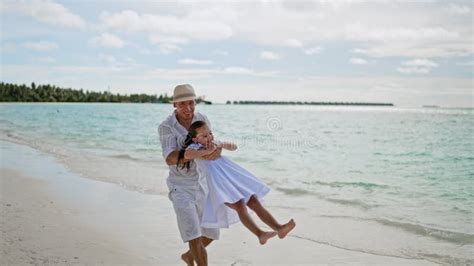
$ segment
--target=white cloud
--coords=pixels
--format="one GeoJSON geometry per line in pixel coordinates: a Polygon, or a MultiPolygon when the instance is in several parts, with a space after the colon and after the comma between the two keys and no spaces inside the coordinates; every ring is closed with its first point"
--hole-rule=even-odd
{"type": "MultiPolygon", "coordinates": [[[[116,13],[109,13],[105,12],[100,15],[100,19],[102,24],[102,28],[109,29],[132,32],[143,32],[149,35],[150,42],[154,44],[158,44],[162,54],[169,54],[181,50],[180,46],[188,43],[192,41],[213,41],[226,39],[232,36],[232,29],[225,22],[219,21],[214,17],[196,16],[193,17],[192,12],[186,16],[180,16],[168,14],[147,14],[149,13],[140,14],[132,10],[126,10],[116,13]]],[[[205,12],[199,7],[199,13],[205,12]]]]}
{"type": "Polygon", "coordinates": [[[160,45],[159,46],[160,52],[164,54],[170,54],[181,50],[182,49],[178,46],[174,44],[162,44],[160,45]]]}
{"type": "MultiPolygon", "coordinates": [[[[377,57],[413,57],[418,56],[430,58],[459,56],[473,53],[472,40],[473,30],[471,21],[468,17],[459,18],[447,11],[445,4],[427,2],[399,1],[392,3],[388,1],[338,1],[336,6],[333,1],[313,1],[301,8],[299,4],[288,6],[288,2],[274,1],[263,1],[251,9],[242,8],[235,14],[233,19],[222,20],[232,27],[234,37],[262,45],[275,46],[298,46],[303,43],[305,47],[317,43],[349,42],[353,43],[366,52],[366,56],[377,57]]],[[[234,3],[227,6],[228,9],[236,8],[234,3]]]]}
{"type": "Polygon", "coordinates": [[[281,58],[279,54],[269,51],[265,51],[260,54],[260,58],[266,60],[279,60],[281,58]]]}
{"type": "Polygon", "coordinates": [[[209,60],[199,60],[188,58],[184,58],[186,59],[181,59],[177,62],[180,64],[191,65],[209,65],[213,64],[213,62],[209,60]]]}
{"type": "Polygon", "coordinates": [[[183,37],[170,35],[155,34],[151,34],[149,37],[151,43],[156,44],[187,44],[189,41],[189,39],[183,37]]]}
{"type": "Polygon", "coordinates": [[[456,15],[463,15],[471,13],[471,7],[470,7],[466,5],[460,5],[452,3],[449,4],[448,10],[456,15]]]}
{"type": "Polygon", "coordinates": [[[147,34],[157,34],[171,40],[160,40],[158,45],[171,44],[175,51],[183,45],[172,38],[186,40],[186,44],[197,42],[219,41],[229,39],[274,47],[283,46],[303,49],[306,54],[317,54],[321,50],[310,48],[316,44],[339,42],[352,42],[368,57],[424,57],[428,58],[449,57],[469,54],[473,52],[471,37],[473,33],[472,23],[468,16],[457,17],[452,15],[454,11],[459,13],[472,12],[468,5],[455,5],[426,1],[394,1],[313,1],[306,3],[289,4],[288,1],[264,1],[251,5],[247,2],[226,1],[218,2],[206,2],[206,8],[202,9],[202,4],[171,4],[162,9],[152,7],[144,12],[129,10],[113,13],[103,13],[100,18],[103,28],[121,31],[143,32],[147,34]]]}
{"type": "Polygon", "coordinates": [[[189,39],[183,37],[170,35],[156,34],[151,34],[149,37],[150,42],[153,44],[158,44],[161,53],[166,54],[170,54],[181,50],[180,46],[178,45],[183,45],[189,43],[189,39]]]}
{"type": "Polygon", "coordinates": [[[55,2],[50,0],[14,1],[10,1],[2,1],[3,7],[2,9],[7,12],[19,13],[30,16],[44,23],[61,26],[73,28],[84,28],[86,25],[85,21],[79,16],[71,12],[61,4],[55,2]]]}
{"type": "Polygon", "coordinates": [[[280,73],[276,71],[257,71],[252,69],[241,67],[228,67],[219,73],[228,74],[247,75],[251,76],[268,77],[275,77],[280,73]]]}
{"type": "Polygon", "coordinates": [[[412,59],[414,60],[407,61],[403,63],[403,65],[412,66],[428,67],[429,68],[437,67],[439,65],[435,62],[430,60],[424,59],[412,59]]]}
{"type": "Polygon", "coordinates": [[[178,36],[181,38],[198,40],[202,41],[217,40],[225,39],[232,36],[232,29],[224,23],[211,18],[206,18],[192,19],[192,17],[180,17],[172,15],[144,14],[138,14],[137,12],[130,10],[126,10],[121,12],[112,14],[104,12],[100,16],[102,23],[105,28],[135,32],[146,32],[164,35],[165,36],[178,36]]]}
{"type": "Polygon", "coordinates": [[[301,41],[294,39],[288,39],[286,42],[287,46],[295,48],[299,48],[303,47],[303,43],[301,41]]]}
{"type": "Polygon", "coordinates": [[[413,60],[402,62],[401,66],[396,70],[399,72],[405,74],[426,74],[430,73],[432,69],[438,67],[438,65],[436,62],[426,59],[413,59],[413,60]]]}
{"type": "Polygon", "coordinates": [[[241,74],[245,75],[252,74],[253,72],[253,71],[247,68],[239,67],[228,67],[224,69],[224,72],[230,74],[241,74]]]}
{"type": "Polygon", "coordinates": [[[441,27],[424,27],[420,28],[402,27],[393,27],[389,28],[381,26],[369,26],[362,24],[346,25],[345,31],[345,35],[348,40],[355,41],[363,41],[386,42],[397,41],[402,40],[409,41],[432,40],[442,39],[447,40],[454,40],[460,37],[458,32],[449,30],[441,27]]]}
{"type": "Polygon", "coordinates": [[[360,58],[352,58],[348,61],[352,64],[359,65],[365,65],[369,63],[367,60],[360,58]]]}
{"type": "Polygon", "coordinates": [[[174,69],[156,68],[156,69],[149,71],[145,73],[145,77],[152,79],[176,80],[191,80],[198,79],[209,78],[214,75],[219,71],[211,69],[174,69]]]}
{"type": "Polygon", "coordinates": [[[472,34],[472,30],[459,28],[455,30],[447,28],[446,26],[437,26],[416,28],[411,26],[392,28],[388,28],[381,26],[375,28],[359,25],[354,25],[347,28],[347,40],[365,43],[362,47],[357,48],[352,51],[366,55],[372,57],[397,57],[401,56],[406,57],[424,57],[429,58],[444,57],[463,56],[472,53],[474,49],[470,43],[468,36],[472,34]]]}
{"type": "Polygon", "coordinates": [[[99,46],[109,48],[122,48],[124,45],[124,41],[123,41],[118,37],[112,34],[108,33],[104,33],[99,36],[94,37],[90,40],[90,44],[97,46],[99,46]]]}
{"type": "Polygon", "coordinates": [[[114,67],[106,66],[108,67],[96,66],[84,66],[80,65],[82,66],[58,66],[54,68],[53,69],[54,73],[61,73],[69,75],[76,74],[111,74],[114,72],[119,72],[123,73],[123,69],[122,69],[118,67],[114,67]]]}
{"type": "Polygon", "coordinates": [[[440,43],[429,45],[424,45],[420,44],[415,46],[410,46],[413,44],[407,43],[392,43],[394,44],[378,45],[373,45],[367,48],[357,48],[353,49],[354,53],[362,54],[371,57],[379,58],[390,57],[423,57],[428,58],[451,57],[466,56],[472,53],[468,51],[473,48],[468,47],[464,44],[455,45],[445,44],[440,43]]]}
{"type": "Polygon", "coordinates": [[[315,47],[304,49],[304,53],[308,55],[310,55],[319,54],[322,50],[323,49],[319,46],[315,46],[315,47]]]}
{"type": "Polygon", "coordinates": [[[47,51],[58,48],[58,46],[57,44],[53,42],[44,41],[41,41],[37,42],[31,42],[23,43],[22,46],[29,49],[42,52],[47,51]]]}
{"type": "Polygon", "coordinates": [[[127,56],[121,55],[119,55],[103,54],[102,53],[98,55],[98,59],[97,62],[102,64],[99,65],[105,65],[108,67],[116,68],[125,70],[129,70],[131,71],[135,69],[141,68],[144,66],[135,62],[135,60],[127,56]]]}

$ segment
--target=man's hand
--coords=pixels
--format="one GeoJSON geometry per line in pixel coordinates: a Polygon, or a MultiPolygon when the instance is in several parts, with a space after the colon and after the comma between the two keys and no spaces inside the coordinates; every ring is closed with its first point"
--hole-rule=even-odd
{"type": "Polygon", "coordinates": [[[208,160],[215,160],[219,158],[221,154],[222,150],[222,147],[218,147],[216,146],[213,152],[208,155],[202,157],[203,159],[208,160]]]}

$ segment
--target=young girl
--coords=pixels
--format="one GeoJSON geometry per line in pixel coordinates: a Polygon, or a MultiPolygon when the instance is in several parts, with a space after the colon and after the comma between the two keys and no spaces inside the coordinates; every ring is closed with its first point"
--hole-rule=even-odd
{"type": "Polygon", "coordinates": [[[262,182],[253,175],[227,158],[223,156],[215,160],[203,160],[199,158],[213,152],[216,148],[221,147],[227,150],[233,151],[237,149],[236,145],[232,143],[220,142],[214,142],[213,136],[205,122],[201,121],[196,121],[190,126],[187,137],[183,146],[179,153],[177,167],[185,168],[189,168],[193,159],[197,166],[198,173],[202,176],[206,176],[209,191],[204,207],[202,221],[202,226],[209,228],[228,228],[230,224],[236,223],[240,220],[248,229],[258,237],[260,244],[265,244],[267,240],[277,235],[282,239],[295,227],[295,223],[292,218],[287,224],[279,224],[275,219],[261,204],[259,200],[268,193],[270,189],[262,182]],[[262,221],[275,231],[270,232],[261,230],[252,219],[247,211],[247,206],[255,212],[262,221]]]}

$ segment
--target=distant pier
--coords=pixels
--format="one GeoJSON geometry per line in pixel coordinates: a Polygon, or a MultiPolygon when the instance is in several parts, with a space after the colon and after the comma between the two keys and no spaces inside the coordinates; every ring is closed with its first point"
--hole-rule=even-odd
{"type": "Polygon", "coordinates": [[[226,104],[230,104],[253,105],[319,105],[342,106],[394,106],[394,104],[392,103],[381,103],[359,102],[324,102],[290,101],[236,101],[230,102],[232,101],[227,101],[226,104]]]}

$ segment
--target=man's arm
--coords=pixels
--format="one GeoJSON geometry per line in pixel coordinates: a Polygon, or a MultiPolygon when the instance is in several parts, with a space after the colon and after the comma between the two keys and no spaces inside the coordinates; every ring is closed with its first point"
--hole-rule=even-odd
{"type": "MultiPolygon", "coordinates": [[[[173,133],[169,126],[165,125],[166,124],[161,124],[158,129],[159,136],[161,144],[163,156],[167,165],[177,165],[177,161],[179,153],[179,150],[176,137],[173,133]]],[[[184,162],[190,161],[188,160],[184,160],[184,162]]]]}
{"type": "Polygon", "coordinates": [[[189,149],[185,151],[184,158],[190,160],[202,157],[208,155],[212,153],[216,148],[215,146],[211,148],[213,149],[201,149],[199,150],[189,149]]]}
{"type": "MultiPolygon", "coordinates": [[[[220,157],[222,147],[218,147],[216,146],[212,151],[210,150],[198,150],[200,151],[192,150],[187,150],[183,159],[183,163],[185,163],[191,161],[196,158],[202,158],[206,160],[214,160],[220,157]]],[[[178,158],[179,154],[179,150],[174,150],[176,151],[171,152],[166,159],[167,166],[168,165],[177,165],[178,158]]]]}
{"type": "MultiPolygon", "coordinates": [[[[179,152],[179,150],[174,150],[176,151],[173,151],[167,156],[165,162],[166,160],[167,165],[171,166],[173,165],[177,165],[178,158],[179,152]]],[[[183,161],[185,163],[192,160],[189,160],[184,158],[183,161]]]]}

